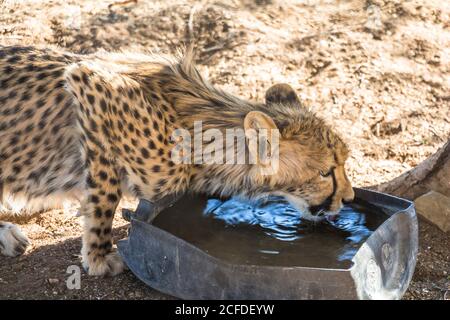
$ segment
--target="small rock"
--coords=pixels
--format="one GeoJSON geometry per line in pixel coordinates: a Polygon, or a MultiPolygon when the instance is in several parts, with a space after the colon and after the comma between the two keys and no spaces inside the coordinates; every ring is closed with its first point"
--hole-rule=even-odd
{"type": "Polygon", "coordinates": [[[49,278],[48,281],[50,284],[55,284],[59,283],[59,279],[53,278],[49,278]]]}
{"type": "Polygon", "coordinates": [[[450,198],[440,193],[433,191],[431,191],[419,197],[414,201],[415,206],[418,213],[420,215],[435,225],[440,229],[445,232],[450,232],[450,198]]]}

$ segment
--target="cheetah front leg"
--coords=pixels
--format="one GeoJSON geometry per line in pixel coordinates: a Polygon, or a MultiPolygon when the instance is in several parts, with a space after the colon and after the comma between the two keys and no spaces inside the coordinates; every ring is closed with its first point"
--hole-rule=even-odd
{"type": "Polygon", "coordinates": [[[112,250],[112,226],[115,210],[120,200],[121,194],[117,172],[114,167],[110,166],[99,165],[99,161],[94,161],[89,164],[89,173],[87,181],[88,194],[81,207],[80,211],[84,218],[84,227],[82,251],[82,259],[83,265],[90,275],[96,276],[115,275],[122,272],[124,268],[124,264],[121,258],[117,252],[112,250]]]}

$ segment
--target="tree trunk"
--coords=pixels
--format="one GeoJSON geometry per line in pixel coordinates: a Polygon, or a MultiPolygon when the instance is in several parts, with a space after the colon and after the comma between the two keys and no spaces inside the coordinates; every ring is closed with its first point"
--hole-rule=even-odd
{"type": "Polygon", "coordinates": [[[413,169],[388,182],[372,187],[375,190],[402,197],[408,199],[413,200],[431,190],[433,190],[450,197],[450,139],[444,146],[413,169]]]}

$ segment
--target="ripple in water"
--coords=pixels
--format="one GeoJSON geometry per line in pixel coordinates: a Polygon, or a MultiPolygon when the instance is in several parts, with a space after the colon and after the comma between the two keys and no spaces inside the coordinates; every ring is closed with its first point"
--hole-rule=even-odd
{"type": "Polygon", "coordinates": [[[287,203],[283,198],[275,197],[252,203],[233,198],[228,200],[212,198],[187,196],[170,208],[162,212],[154,221],[155,225],[174,234],[216,257],[235,263],[248,264],[340,268],[348,268],[351,264],[351,260],[361,245],[370,235],[387,217],[379,210],[357,201],[353,204],[343,208],[335,221],[331,222],[327,221],[313,223],[302,218],[302,214],[287,203]]]}
{"type": "Polygon", "coordinates": [[[209,215],[215,218],[223,221],[229,226],[235,226],[240,224],[245,225],[251,225],[263,227],[266,234],[282,241],[293,241],[303,237],[299,232],[299,228],[302,228],[301,221],[302,221],[298,211],[280,200],[283,199],[277,197],[264,202],[262,201],[251,204],[235,199],[231,199],[227,201],[222,201],[218,199],[209,199],[204,213],[206,217],[209,215]]]}

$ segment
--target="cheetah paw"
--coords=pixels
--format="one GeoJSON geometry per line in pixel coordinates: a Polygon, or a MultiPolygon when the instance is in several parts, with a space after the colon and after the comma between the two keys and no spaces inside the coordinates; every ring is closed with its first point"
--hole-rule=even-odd
{"type": "Polygon", "coordinates": [[[87,271],[90,276],[114,276],[123,272],[126,268],[122,258],[117,252],[111,252],[102,257],[98,256],[94,258],[84,259],[83,264],[84,269],[87,271]]]}
{"type": "Polygon", "coordinates": [[[28,239],[17,226],[11,223],[7,222],[0,222],[0,253],[3,255],[13,257],[23,254],[30,243],[28,239]]]}

